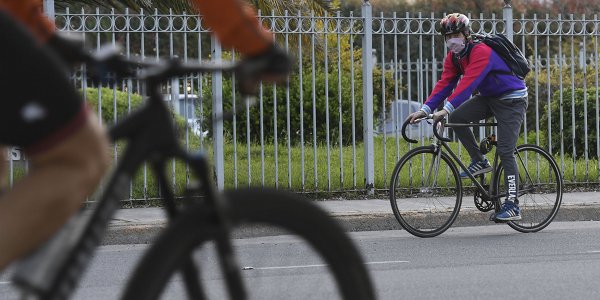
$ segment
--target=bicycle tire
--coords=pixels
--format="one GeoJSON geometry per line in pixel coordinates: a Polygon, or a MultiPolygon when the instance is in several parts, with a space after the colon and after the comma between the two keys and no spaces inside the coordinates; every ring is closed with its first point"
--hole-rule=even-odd
{"type": "MultiPolygon", "coordinates": [[[[230,223],[234,226],[244,223],[264,223],[276,226],[289,231],[307,241],[326,263],[337,283],[339,293],[343,298],[352,300],[375,299],[373,286],[362,258],[357,249],[340,226],[321,209],[308,201],[281,191],[258,189],[227,191],[224,198],[230,223]]],[[[212,229],[199,222],[202,216],[202,211],[185,212],[173,222],[157,240],[144,256],[130,280],[122,299],[157,299],[169,278],[174,274],[197,247],[214,238],[212,229]]]]}
{"type": "MultiPolygon", "coordinates": [[[[535,145],[525,144],[517,147],[515,154],[519,171],[519,205],[521,209],[522,220],[506,222],[510,227],[520,232],[527,233],[540,231],[549,225],[553,220],[558,212],[562,201],[563,185],[562,175],[555,161],[549,153],[542,148],[535,145]],[[545,183],[541,182],[545,175],[549,182],[553,178],[553,182],[545,183]],[[530,157],[539,158],[534,161],[529,161],[530,157]],[[541,170],[533,171],[541,165],[541,170]],[[545,199],[544,203],[540,202],[545,199]]],[[[504,182],[503,169],[501,162],[496,171],[494,186],[496,191],[502,194],[504,182]]]]}
{"type": "MultiPolygon", "coordinates": [[[[390,184],[390,202],[394,215],[403,228],[413,235],[424,238],[434,237],[446,231],[453,223],[458,215],[462,200],[462,184],[457,167],[447,154],[442,152],[440,158],[448,167],[444,170],[449,171],[447,178],[447,186],[436,192],[442,192],[446,189],[446,194],[456,196],[455,198],[449,197],[440,200],[435,198],[436,188],[412,187],[413,178],[410,164],[421,164],[422,168],[418,166],[414,170],[427,172],[424,168],[432,164],[433,158],[441,149],[430,146],[423,146],[411,150],[398,161],[392,174],[390,184]],[[427,222],[427,230],[419,224],[427,222]],[[424,203],[426,208],[416,207],[424,203]],[[436,207],[436,202],[440,203],[440,207],[436,207]],[[423,157],[431,155],[430,159],[423,157]],[[437,225],[429,225],[434,223],[437,225]]],[[[421,183],[423,183],[425,173],[421,173],[421,183]]],[[[437,183],[437,173],[435,177],[437,183]]]]}

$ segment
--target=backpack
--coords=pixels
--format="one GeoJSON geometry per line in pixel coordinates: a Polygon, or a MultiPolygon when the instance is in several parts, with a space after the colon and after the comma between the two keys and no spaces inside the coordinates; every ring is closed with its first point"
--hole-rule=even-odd
{"type": "MultiPolygon", "coordinates": [[[[500,56],[510,69],[511,72],[496,71],[496,72],[514,75],[523,80],[531,70],[531,66],[519,48],[502,34],[484,35],[478,35],[472,34],[476,43],[482,42],[488,46],[500,56]]],[[[462,75],[463,72],[457,57],[454,53],[452,59],[454,65],[462,75]]]]}

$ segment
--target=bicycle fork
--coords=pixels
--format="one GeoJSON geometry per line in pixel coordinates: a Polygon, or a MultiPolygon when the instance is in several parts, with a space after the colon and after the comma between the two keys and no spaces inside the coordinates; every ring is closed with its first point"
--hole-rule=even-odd
{"type": "Polygon", "coordinates": [[[439,166],[441,157],[441,147],[435,146],[433,161],[429,168],[428,172],[423,185],[420,192],[423,193],[432,193],[437,186],[437,175],[439,170],[439,166]]]}
{"type": "MultiPolygon", "coordinates": [[[[217,192],[214,185],[211,181],[207,170],[211,170],[204,155],[200,154],[189,157],[190,164],[198,176],[205,191],[208,201],[203,202],[203,206],[209,209],[210,222],[215,230],[215,241],[221,269],[224,273],[230,298],[236,300],[244,300],[248,298],[241,274],[241,267],[236,258],[231,240],[231,225],[227,216],[227,210],[226,203],[222,201],[221,194],[217,192]]],[[[194,282],[198,285],[197,271],[184,266],[184,275],[188,286],[194,282]]],[[[193,299],[205,299],[203,292],[199,297],[194,296],[193,299]]],[[[190,262],[194,259],[190,256],[189,260],[190,262]]],[[[189,264],[193,269],[195,264],[189,264]]],[[[202,292],[199,288],[198,292],[202,292]]]]}

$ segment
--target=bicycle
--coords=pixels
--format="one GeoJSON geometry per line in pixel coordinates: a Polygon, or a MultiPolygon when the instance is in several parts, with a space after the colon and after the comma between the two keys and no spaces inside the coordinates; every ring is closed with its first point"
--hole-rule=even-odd
{"type": "MultiPolygon", "coordinates": [[[[248,299],[248,293],[231,240],[232,228],[245,224],[265,223],[282,229],[304,239],[329,268],[340,296],[344,299],[375,299],[375,294],[363,260],[358,250],[338,224],[314,204],[289,193],[274,190],[252,189],[230,191],[219,193],[212,181],[212,173],[207,153],[186,153],[177,140],[171,114],[159,91],[160,85],[169,78],[192,73],[233,72],[241,66],[236,64],[204,62],[182,62],[174,59],[155,63],[126,59],[117,55],[90,55],[88,63],[118,70],[121,76],[136,77],[145,81],[150,96],[143,106],[109,130],[112,141],[125,140],[127,145],[121,158],[91,213],[76,215],[45,245],[17,264],[12,280],[21,290],[25,299],[68,299],[89,262],[94,248],[98,246],[111,217],[119,206],[119,200],[127,195],[130,179],[145,161],[149,161],[161,185],[164,204],[169,220],[168,225],[145,254],[127,284],[122,299],[157,299],[176,273],[181,273],[185,292],[190,299],[206,299],[207,295],[200,279],[199,266],[195,263],[194,251],[209,241],[214,241],[217,250],[218,262],[224,278],[227,293],[231,299],[248,299]],[[187,200],[180,204],[176,202],[165,173],[165,163],[174,158],[187,162],[198,181],[186,189],[187,200]]],[[[214,122],[222,121],[225,116],[212,118],[214,122]]]]}
{"type": "MultiPolygon", "coordinates": [[[[446,231],[457,218],[462,202],[464,190],[457,165],[465,171],[474,185],[474,204],[479,211],[488,212],[492,210],[499,213],[502,199],[508,194],[504,182],[503,169],[497,151],[494,156],[490,180],[486,181],[485,173],[474,177],[448,144],[452,139],[443,136],[446,127],[495,127],[498,123],[448,123],[444,120],[433,123],[434,139],[432,145],[414,148],[405,154],[397,163],[391,177],[390,188],[390,201],[393,213],[403,228],[417,237],[434,237],[446,231]]],[[[519,171],[519,182],[518,198],[522,213],[522,220],[507,222],[510,227],[523,233],[540,231],[550,224],[558,212],[562,200],[563,184],[562,176],[554,159],[547,151],[536,145],[524,144],[516,147],[515,154],[519,171]]],[[[483,154],[489,153],[497,142],[494,134],[490,134],[481,142],[480,149],[483,154]]],[[[408,120],[402,125],[402,137],[411,144],[419,142],[406,136],[406,129],[409,124],[408,120]]],[[[417,121],[431,120],[433,114],[417,121]]],[[[490,221],[499,222],[491,214],[490,221]]]]}

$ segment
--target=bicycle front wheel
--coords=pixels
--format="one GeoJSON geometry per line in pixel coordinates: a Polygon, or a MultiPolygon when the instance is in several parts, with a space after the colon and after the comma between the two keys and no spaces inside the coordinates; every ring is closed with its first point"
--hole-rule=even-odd
{"type": "Polygon", "coordinates": [[[450,158],[438,148],[436,149],[432,146],[425,146],[411,150],[399,160],[392,174],[390,186],[390,200],[392,209],[396,218],[405,230],[418,237],[433,237],[442,233],[450,227],[457,217],[462,201],[462,185],[457,168],[450,158]]]}
{"type": "MultiPolygon", "coordinates": [[[[508,222],[509,226],[518,231],[526,233],[540,231],[550,224],[558,212],[562,200],[563,184],[562,176],[556,163],[550,154],[540,147],[535,145],[521,145],[516,148],[515,156],[518,168],[519,176],[519,189],[518,194],[519,206],[521,209],[522,220],[508,222]]],[[[499,195],[503,195],[507,193],[502,163],[497,170],[495,184],[496,191],[499,191],[499,195]]]]}
{"type": "MultiPolygon", "coordinates": [[[[253,189],[226,192],[224,199],[228,214],[228,220],[232,226],[246,230],[267,230],[264,226],[271,226],[295,236],[265,237],[233,240],[234,252],[240,264],[240,271],[249,299],[375,299],[375,294],[363,260],[357,249],[339,225],[324,212],[310,202],[281,191],[253,189]]],[[[219,229],[203,218],[203,211],[183,212],[147,252],[130,280],[123,299],[228,299],[227,287],[216,258],[221,254],[211,246],[219,229]],[[191,262],[198,271],[196,286],[189,286],[189,276],[184,281],[178,273],[191,262]]]]}

